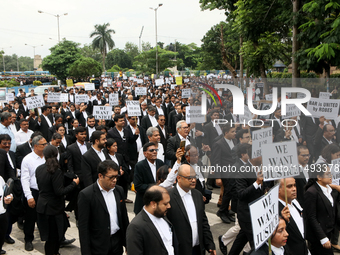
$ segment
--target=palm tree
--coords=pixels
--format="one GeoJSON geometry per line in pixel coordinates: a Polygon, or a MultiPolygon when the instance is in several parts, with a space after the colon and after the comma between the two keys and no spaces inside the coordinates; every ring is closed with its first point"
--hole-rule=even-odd
{"type": "Polygon", "coordinates": [[[108,23],[106,23],[102,25],[95,25],[95,31],[94,31],[90,34],[90,38],[94,37],[92,36],[97,36],[92,40],[92,45],[93,49],[97,48],[101,51],[103,59],[103,71],[105,71],[105,58],[107,54],[107,46],[110,51],[115,45],[114,41],[112,40],[111,33],[115,35],[115,31],[113,29],[109,29],[107,28],[111,25],[108,23]]]}

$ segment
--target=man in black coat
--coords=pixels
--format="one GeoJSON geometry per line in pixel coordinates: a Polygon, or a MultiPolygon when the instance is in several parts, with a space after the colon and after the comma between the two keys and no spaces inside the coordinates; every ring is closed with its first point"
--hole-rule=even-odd
{"type": "Polygon", "coordinates": [[[24,157],[33,151],[33,149],[31,145],[32,141],[33,138],[39,135],[43,136],[42,135],[42,133],[38,131],[35,131],[31,136],[29,141],[25,143],[18,146],[17,147],[15,154],[17,168],[21,169],[21,164],[24,157]]]}
{"type": "Polygon", "coordinates": [[[81,165],[81,169],[82,173],[80,177],[80,181],[84,183],[84,187],[86,187],[94,183],[97,179],[97,168],[99,163],[105,160],[110,158],[104,150],[103,150],[107,141],[105,133],[101,131],[96,131],[92,133],[91,139],[92,147],[85,153],[82,156],[81,165]]]}
{"type": "Polygon", "coordinates": [[[105,160],[104,162],[100,162],[98,166],[98,180],[80,192],[78,201],[79,213],[79,219],[78,224],[81,252],[84,255],[95,255],[108,254],[121,255],[123,252],[123,246],[126,246],[126,230],[129,223],[124,197],[124,193],[122,187],[115,185],[119,176],[119,168],[112,160],[105,160]]]}
{"type": "Polygon", "coordinates": [[[176,237],[174,233],[172,225],[165,215],[170,206],[170,197],[166,189],[155,185],[146,190],[144,197],[144,207],[131,222],[127,230],[127,250],[128,254],[155,254],[159,255],[178,254],[178,246],[176,237]],[[157,224],[155,227],[155,220],[157,220],[157,224]]]}
{"type": "Polygon", "coordinates": [[[44,138],[48,141],[49,135],[49,128],[53,126],[53,119],[50,113],[52,107],[46,105],[42,107],[41,108],[42,113],[38,119],[37,126],[37,130],[38,130],[42,133],[44,138]]]}
{"type": "Polygon", "coordinates": [[[176,133],[176,127],[175,116],[180,113],[181,113],[181,103],[179,102],[178,101],[175,105],[175,109],[170,112],[169,111],[168,118],[168,122],[169,132],[171,136],[174,136],[176,133]]]}
{"type": "Polygon", "coordinates": [[[154,143],[147,143],[143,146],[143,150],[145,159],[139,162],[135,165],[134,176],[134,183],[136,192],[137,192],[135,200],[134,209],[134,213],[137,214],[142,210],[143,204],[143,198],[144,194],[148,187],[149,187],[156,183],[156,175],[157,171],[160,167],[164,165],[164,162],[158,159],[157,158],[157,153],[156,148],[154,143]]]}
{"type": "Polygon", "coordinates": [[[11,166],[9,161],[8,158],[6,150],[2,149],[0,149],[0,165],[2,166],[0,169],[0,176],[3,177],[3,178],[5,182],[9,179],[7,178],[15,178],[15,171],[11,166]]]}
{"type": "Polygon", "coordinates": [[[145,129],[143,130],[147,130],[148,128],[153,126],[153,127],[157,126],[156,113],[156,109],[155,107],[150,105],[148,108],[148,115],[144,116],[141,121],[141,126],[145,129]]]}
{"type": "Polygon", "coordinates": [[[309,172],[308,174],[309,167],[308,162],[310,158],[309,149],[305,146],[298,146],[297,149],[298,155],[298,159],[300,171],[299,175],[295,177],[296,183],[297,195],[297,199],[302,208],[304,208],[304,201],[305,185],[306,185],[309,178],[309,172]]]}
{"type": "Polygon", "coordinates": [[[160,143],[162,143],[164,150],[166,153],[167,143],[167,142],[169,138],[168,126],[165,125],[166,119],[167,118],[163,115],[158,115],[157,117],[156,115],[157,122],[158,120],[158,125],[156,127],[158,128],[160,136],[160,143]]]}
{"type": "Polygon", "coordinates": [[[192,254],[199,255],[205,255],[207,250],[211,254],[216,254],[215,246],[207,217],[205,213],[203,198],[201,193],[195,189],[196,183],[196,174],[194,169],[190,165],[184,164],[178,170],[177,180],[178,182],[176,186],[169,191],[171,208],[168,209],[168,218],[173,224],[175,233],[178,239],[179,245],[179,254],[182,255],[192,254]]]}
{"type": "Polygon", "coordinates": [[[328,124],[325,124],[325,126],[323,122],[321,123],[320,123],[319,127],[315,135],[314,146],[314,150],[316,158],[316,160],[321,153],[324,147],[325,147],[329,144],[336,143],[336,142],[334,138],[335,134],[335,129],[332,125],[328,124]]]}

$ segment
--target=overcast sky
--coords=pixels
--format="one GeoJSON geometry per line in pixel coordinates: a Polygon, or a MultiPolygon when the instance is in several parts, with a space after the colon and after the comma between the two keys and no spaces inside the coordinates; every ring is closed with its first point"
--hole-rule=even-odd
{"type": "Polygon", "coordinates": [[[56,15],[68,14],[60,17],[60,37],[83,44],[90,44],[92,40],[88,37],[94,29],[94,25],[99,24],[110,23],[110,27],[117,32],[112,36],[117,48],[124,48],[125,43],[129,41],[139,45],[139,36],[143,25],[142,41],[149,41],[153,47],[155,43],[155,12],[148,7],[157,7],[160,2],[164,5],[157,10],[158,26],[158,40],[168,44],[176,40],[186,44],[193,42],[200,46],[204,34],[214,25],[225,19],[224,12],[218,10],[201,12],[198,0],[173,0],[169,1],[143,0],[117,0],[109,1],[99,0],[95,1],[83,0],[60,0],[56,1],[46,0],[35,1],[31,0],[2,1],[0,20],[0,51],[3,47],[6,55],[17,54],[21,56],[28,56],[33,57],[33,48],[24,44],[36,46],[35,53],[44,56],[51,54],[49,49],[58,42],[57,18],[44,13],[40,14],[38,10],[56,15]]]}

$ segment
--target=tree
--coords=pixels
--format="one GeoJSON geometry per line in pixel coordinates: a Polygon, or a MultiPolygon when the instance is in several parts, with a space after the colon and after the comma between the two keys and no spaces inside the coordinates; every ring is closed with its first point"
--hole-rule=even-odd
{"type": "Polygon", "coordinates": [[[107,28],[111,25],[108,23],[106,23],[102,25],[95,25],[95,31],[94,31],[90,34],[90,38],[97,36],[93,39],[92,44],[93,48],[96,49],[98,48],[102,54],[103,68],[104,72],[105,70],[105,58],[107,54],[107,49],[110,50],[115,46],[115,44],[111,36],[111,33],[115,35],[115,31],[113,29],[109,29],[107,28]]]}
{"type": "Polygon", "coordinates": [[[95,49],[90,45],[85,44],[81,49],[80,47],[80,53],[83,57],[87,58],[88,57],[92,58],[98,62],[102,64],[102,58],[100,50],[97,48],[95,49]]]}
{"type": "Polygon", "coordinates": [[[68,75],[70,65],[81,57],[79,48],[79,43],[73,42],[64,39],[56,45],[50,48],[51,54],[45,57],[42,62],[42,67],[44,70],[48,70],[51,74],[56,75],[58,79],[65,80],[68,75]]]}
{"type": "Polygon", "coordinates": [[[176,45],[171,43],[165,47],[165,49],[170,51],[177,52],[178,56],[175,58],[182,59],[183,63],[182,69],[183,68],[185,67],[191,69],[196,69],[198,65],[202,62],[203,59],[201,55],[202,53],[201,48],[196,45],[195,43],[185,44],[180,44],[182,43],[176,41],[176,45]]]}
{"type": "Polygon", "coordinates": [[[144,42],[143,40],[142,45],[142,51],[150,51],[148,50],[152,49],[151,44],[150,42],[144,42]]]}
{"type": "Polygon", "coordinates": [[[139,53],[138,46],[135,44],[131,42],[127,42],[125,45],[124,51],[131,59],[132,61],[139,53]]]}
{"type": "Polygon", "coordinates": [[[72,64],[70,66],[69,71],[69,75],[74,77],[77,79],[83,78],[84,79],[89,76],[93,75],[96,77],[100,76],[103,70],[99,62],[94,60],[94,59],[89,57],[85,58],[86,57],[81,57],[72,64]]]}
{"type": "Polygon", "coordinates": [[[132,68],[132,60],[130,56],[123,50],[119,49],[114,49],[107,54],[106,61],[106,66],[111,67],[114,65],[117,65],[124,69],[127,68],[129,69],[132,68]]]}

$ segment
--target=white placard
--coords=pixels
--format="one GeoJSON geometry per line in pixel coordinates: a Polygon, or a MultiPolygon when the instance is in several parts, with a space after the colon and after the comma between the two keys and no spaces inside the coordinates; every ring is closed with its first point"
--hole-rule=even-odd
{"type": "Polygon", "coordinates": [[[185,80],[184,78],[184,83],[188,83],[190,81],[187,77],[185,80]]]}
{"type": "Polygon", "coordinates": [[[202,110],[201,106],[187,106],[186,109],[186,122],[189,123],[204,123],[205,121],[205,115],[202,114],[202,110]]]}
{"type": "Polygon", "coordinates": [[[250,108],[246,105],[244,105],[244,113],[243,115],[239,115],[239,119],[240,123],[246,122],[245,123],[247,124],[249,120],[253,119],[253,115],[249,109],[250,108]]]}
{"type": "Polygon", "coordinates": [[[115,106],[119,105],[119,94],[117,93],[113,93],[109,94],[109,102],[110,106],[115,106]]]}
{"type": "Polygon", "coordinates": [[[274,180],[291,177],[298,176],[300,171],[297,154],[297,143],[294,141],[287,142],[283,142],[268,144],[263,144],[262,149],[266,152],[262,154],[263,165],[262,170],[263,168],[263,177],[265,181],[269,181],[274,180]]]}
{"type": "Polygon", "coordinates": [[[286,115],[282,115],[282,118],[285,119],[289,119],[293,117],[300,116],[301,114],[301,112],[299,108],[294,104],[289,104],[287,105],[286,106],[286,115]]]}
{"type": "Polygon", "coordinates": [[[276,185],[266,194],[254,202],[249,205],[253,233],[253,237],[255,249],[257,249],[262,246],[262,244],[266,242],[271,236],[275,230],[279,223],[279,202],[278,198],[279,190],[279,185],[276,185]]]}
{"type": "Polygon", "coordinates": [[[331,161],[330,169],[332,174],[332,184],[334,184],[339,185],[340,183],[340,158],[336,159],[335,159],[331,161]]]}
{"type": "Polygon", "coordinates": [[[164,84],[164,80],[162,79],[156,79],[155,81],[155,85],[158,86],[160,86],[164,84]]]}
{"type": "Polygon", "coordinates": [[[137,79],[137,84],[143,84],[143,79],[137,79]]]}
{"type": "Polygon", "coordinates": [[[340,100],[336,99],[329,99],[311,98],[308,103],[307,108],[307,110],[311,113],[313,117],[319,117],[323,116],[327,119],[335,119],[337,118],[340,104],[340,100]]]}
{"type": "Polygon", "coordinates": [[[14,101],[14,94],[12,93],[6,93],[6,99],[9,103],[9,101],[14,101]]]}
{"type": "Polygon", "coordinates": [[[175,89],[177,85],[175,84],[171,84],[171,90],[174,90],[175,89]]]}
{"type": "Polygon", "coordinates": [[[170,84],[170,79],[169,78],[165,78],[165,82],[166,84],[170,84]]]}
{"type": "Polygon", "coordinates": [[[68,98],[69,94],[67,93],[61,93],[60,96],[60,102],[68,102],[69,100],[69,96],[68,98]]]}
{"type": "Polygon", "coordinates": [[[108,87],[108,82],[103,82],[103,87],[108,87]]]}
{"type": "Polygon", "coordinates": [[[84,94],[80,94],[82,95],[75,95],[75,104],[88,103],[89,99],[88,95],[84,94]]]}
{"type": "Polygon", "coordinates": [[[304,98],[307,96],[303,93],[299,92],[297,94],[297,98],[301,98],[299,99],[304,98]]]}
{"type": "Polygon", "coordinates": [[[123,80],[127,80],[127,76],[123,74],[123,80]]]}
{"type": "Polygon", "coordinates": [[[84,84],[85,90],[86,91],[96,90],[95,89],[95,84],[93,83],[86,83],[84,84]]]}
{"type": "Polygon", "coordinates": [[[190,98],[191,93],[191,89],[182,89],[182,98],[190,98]]]}
{"type": "Polygon", "coordinates": [[[111,120],[112,116],[112,106],[93,106],[93,115],[97,120],[102,119],[107,120],[111,120]]]}
{"type": "Polygon", "coordinates": [[[267,127],[269,128],[265,128],[258,130],[252,132],[252,158],[255,158],[261,156],[262,154],[263,145],[267,144],[271,144],[273,139],[272,136],[272,127],[267,127]]]}
{"type": "Polygon", "coordinates": [[[268,94],[266,95],[265,96],[265,100],[270,101],[272,101],[273,95],[272,94],[268,94]]]}
{"type": "Polygon", "coordinates": [[[328,92],[319,92],[319,98],[322,99],[330,99],[331,94],[328,92]]]}
{"type": "Polygon", "coordinates": [[[145,75],[144,80],[149,80],[149,78],[150,77],[146,76],[145,75]]]}
{"type": "Polygon", "coordinates": [[[39,107],[43,107],[45,104],[45,102],[42,95],[38,95],[40,96],[28,97],[26,97],[27,108],[30,109],[38,108],[39,107]]]}
{"type": "Polygon", "coordinates": [[[135,94],[136,96],[141,95],[147,95],[147,88],[145,87],[136,87],[135,90],[135,94]]]}
{"type": "Polygon", "coordinates": [[[50,92],[49,94],[48,92],[47,101],[49,103],[54,103],[58,102],[56,103],[60,102],[60,93],[58,93],[50,92]]]}
{"type": "Polygon", "coordinates": [[[141,111],[140,104],[138,100],[132,100],[130,101],[126,101],[128,115],[129,117],[136,116],[141,116],[141,111]]]}

